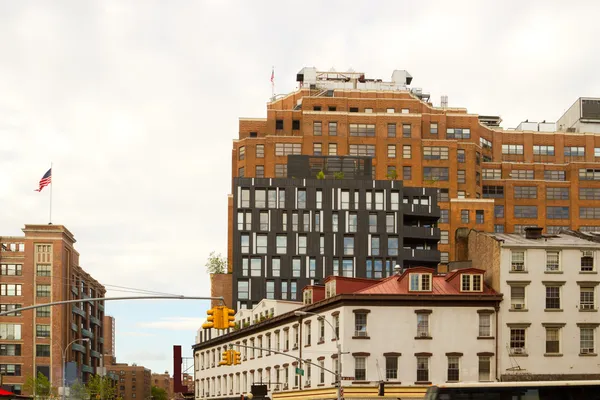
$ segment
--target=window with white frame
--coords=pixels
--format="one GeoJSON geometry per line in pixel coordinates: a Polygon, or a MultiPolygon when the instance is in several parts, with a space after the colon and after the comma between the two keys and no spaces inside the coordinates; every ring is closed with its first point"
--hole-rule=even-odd
{"type": "Polygon", "coordinates": [[[431,291],[431,284],[432,274],[428,273],[409,273],[410,287],[410,291],[431,291]]]}
{"type": "Polygon", "coordinates": [[[559,285],[551,284],[547,284],[545,289],[546,291],[546,299],[545,308],[548,309],[557,310],[561,309],[561,304],[560,291],[561,289],[559,285]]]}
{"type": "Polygon", "coordinates": [[[416,317],[417,315],[417,337],[420,338],[426,337],[430,337],[429,318],[430,313],[428,312],[417,312],[416,317]]]}
{"type": "Polygon", "coordinates": [[[595,354],[595,333],[597,324],[578,324],[580,329],[580,354],[595,354]]]}
{"type": "Polygon", "coordinates": [[[511,284],[511,309],[516,310],[522,310],[526,309],[525,296],[525,292],[526,286],[517,284],[511,284]]]}
{"type": "Polygon", "coordinates": [[[478,379],[479,381],[486,382],[491,380],[491,357],[489,356],[479,356],[478,363],[478,379]]]}
{"type": "Polygon", "coordinates": [[[595,310],[595,288],[591,282],[589,286],[584,286],[580,287],[580,310],[595,310]]]}
{"type": "Polygon", "coordinates": [[[482,285],[482,274],[461,274],[461,291],[466,292],[480,292],[483,290],[482,285]]]}
{"type": "Polygon", "coordinates": [[[520,355],[527,354],[526,349],[526,326],[514,326],[510,328],[510,355],[520,355]]]}
{"type": "Polygon", "coordinates": [[[447,370],[447,381],[452,382],[456,382],[460,381],[460,357],[456,355],[447,356],[448,369],[447,370]]]}
{"type": "Polygon", "coordinates": [[[318,321],[318,327],[319,337],[318,341],[319,343],[323,343],[325,339],[325,322],[323,318],[320,318],[318,321]]]}
{"type": "Polygon", "coordinates": [[[417,356],[417,382],[428,382],[429,380],[429,356],[417,356]]]}
{"type": "Polygon", "coordinates": [[[546,271],[549,272],[556,272],[560,271],[560,262],[559,264],[560,256],[560,252],[555,250],[551,250],[553,251],[546,251],[546,271]]]}
{"type": "Polygon", "coordinates": [[[593,272],[594,270],[594,252],[590,250],[585,250],[581,252],[581,256],[580,271],[583,272],[593,272]]]}
{"type": "Polygon", "coordinates": [[[546,354],[560,354],[560,326],[546,326],[546,351],[545,349],[546,354]]]}
{"type": "Polygon", "coordinates": [[[492,313],[490,312],[480,312],[479,315],[479,328],[478,337],[492,337],[491,320],[492,313]]]}
{"type": "Polygon", "coordinates": [[[367,313],[363,312],[356,312],[355,315],[355,332],[354,336],[360,337],[364,337],[368,336],[367,331],[367,313]]]}
{"type": "Polygon", "coordinates": [[[511,253],[511,271],[516,272],[524,272],[525,270],[525,251],[516,250],[512,250],[511,253]]]}
{"type": "Polygon", "coordinates": [[[365,381],[366,379],[366,357],[362,356],[356,356],[354,357],[355,361],[355,371],[354,376],[355,380],[360,381],[365,381]]]}
{"type": "Polygon", "coordinates": [[[394,380],[398,379],[398,357],[397,355],[393,355],[391,356],[387,355],[385,356],[386,360],[386,380],[394,380]]]}

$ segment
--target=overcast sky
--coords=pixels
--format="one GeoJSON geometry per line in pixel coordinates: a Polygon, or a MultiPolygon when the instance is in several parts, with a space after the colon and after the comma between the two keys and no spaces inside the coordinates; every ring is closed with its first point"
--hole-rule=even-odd
{"type": "MultiPolygon", "coordinates": [[[[366,72],[367,77],[389,80],[394,69],[406,69],[414,76],[413,85],[430,92],[435,105],[447,94],[450,106],[467,108],[472,113],[502,116],[504,127],[515,127],[522,119],[555,121],[579,96],[600,96],[599,1],[452,1],[222,1],[147,0],[57,1],[4,0],[0,4],[0,236],[19,235],[25,223],[48,223],[48,189],[39,194],[32,190],[53,161],[53,223],[66,225],[76,236],[81,266],[103,284],[198,296],[209,295],[209,280],[203,265],[210,251],[226,252],[227,201],[230,185],[232,140],[237,137],[238,117],[265,117],[271,67],[275,65],[276,93],[286,93],[296,88],[295,75],[303,66],[366,72]]],[[[207,307],[204,302],[144,302],[107,304],[106,311],[117,318],[117,361],[141,364],[157,372],[172,370],[172,344],[182,344],[187,356],[207,307]]],[[[109,295],[126,294],[110,290],[109,295]]]]}

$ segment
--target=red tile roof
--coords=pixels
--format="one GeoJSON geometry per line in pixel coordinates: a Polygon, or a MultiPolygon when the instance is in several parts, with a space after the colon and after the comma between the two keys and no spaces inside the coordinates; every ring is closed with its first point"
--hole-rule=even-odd
{"type": "Polygon", "coordinates": [[[472,295],[479,296],[483,294],[495,296],[496,292],[482,282],[483,287],[481,292],[461,292],[460,288],[461,280],[456,278],[465,273],[474,274],[478,273],[483,275],[485,271],[475,268],[470,268],[454,271],[446,275],[438,275],[432,268],[419,267],[407,269],[401,276],[395,275],[387,278],[364,289],[358,291],[355,293],[366,294],[413,294],[418,295],[422,294],[433,295],[472,295]],[[413,273],[428,273],[432,274],[432,291],[409,291],[409,274],[413,273]]]}

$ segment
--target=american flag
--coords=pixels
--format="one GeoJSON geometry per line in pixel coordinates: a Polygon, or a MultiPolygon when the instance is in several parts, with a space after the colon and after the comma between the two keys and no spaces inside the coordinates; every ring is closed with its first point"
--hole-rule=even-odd
{"type": "Polygon", "coordinates": [[[40,192],[41,192],[42,189],[50,184],[51,184],[52,174],[52,168],[50,168],[43,176],[39,182],[39,188],[37,189],[34,190],[40,192]]]}

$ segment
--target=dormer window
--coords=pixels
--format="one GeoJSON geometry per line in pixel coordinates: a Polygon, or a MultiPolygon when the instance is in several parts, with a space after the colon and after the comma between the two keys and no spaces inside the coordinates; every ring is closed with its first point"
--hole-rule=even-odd
{"type": "Polygon", "coordinates": [[[461,292],[482,292],[482,274],[461,274],[461,292]]]}
{"type": "Polygon", "coordinates": [[[313,293],[312,289],[308,289],[304,291],[303,296],[303,304],[308,305],[312,304],[313,300],[313,293]]]}
{"type": "Polygon", "coordinates": [[[325,297],[327,298],[332,297],[336,295],[336,281],[334,280],[327,282],[325,286],[325,297]]]}
{"type": "Polygon", "coordinates": [[[410,281],[410,291],[431,291],[431,287],[432,275],[431,273],[409,273],[410,281]]]}

